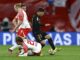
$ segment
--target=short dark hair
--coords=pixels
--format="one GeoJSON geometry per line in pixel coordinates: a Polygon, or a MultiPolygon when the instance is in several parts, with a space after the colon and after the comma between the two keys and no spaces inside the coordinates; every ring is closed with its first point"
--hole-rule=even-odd
{"type": "Polygon", "coordinates": [[[44,9],[42,8],[40,8],[36,11],[39,12],[44,12],[44,9]]]}
{"type": "Polygon", "coordinates": [[[20,37],[16,37],[16,41],[21,42],[23,42],[23,39],[20,37]]]}

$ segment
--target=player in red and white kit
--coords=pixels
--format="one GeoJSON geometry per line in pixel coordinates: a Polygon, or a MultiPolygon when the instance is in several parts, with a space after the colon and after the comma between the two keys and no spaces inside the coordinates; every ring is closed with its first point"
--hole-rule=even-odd
{"type": "Polygon", "coordinates": [[[26,6],[24,4],[18,3],[19,4],[15,4],[14,7],[15,11],[18,12],[14,19],[13,18],[13,23],[15,27],[13,31],[14,33],[16,31],[18,36],[23,37],[24,37],[31,31],[31,27],[29,22],[28,19],[26,12],[26,6]]]}
{"type": "Polygon", "coordinates": [[[20,52],[18,56],[27,56],[29,54],[28,50],[30,49],[32,53],[33,56],[40,56],[41,52],[41,48],[42,48],[40,43],[37,43],[37,42],[25,39],[24,40],[20,37],[18,37],[17,36],[16,41],[17,44],[22,46],[21,52],[20,52]]]}
{"type": "MultiPolygon", "coordinates": [[[[16,35],[22,38],[25,38],[28,33],[31,32],[31,27],[29,22],[28,19],[26,12],[26,6],[25,5],[21,3],[18,3],[14,5],[14,8],[17,13],[17,14],[13,20],[13,22],[14,28],[12,32],[16,32],[18,34],[16,35]]],[[[19,46],[17,45],[12,46],[10,49],[9,47],[9,52],[13,52],[11,51],[13,50],[17,47],[19,46]]]]}

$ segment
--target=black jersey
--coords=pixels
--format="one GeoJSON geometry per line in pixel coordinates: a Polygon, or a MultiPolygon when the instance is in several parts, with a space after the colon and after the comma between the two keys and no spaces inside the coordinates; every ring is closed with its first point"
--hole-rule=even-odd
{"type": "Polygon", "coordinates": [[[40,17],[37,15],[33,15],[32,20],[32,31],[35,32],[39,32],[40,30],[40,26],[42,26],[42,24],[40,22],[40,17]]]}
{"type": "Polygon", "coordinates": [[[39,41],[46,39],[44,38],[46,34],[47,33],[43,33],[40,29],[41,26],[45,26],[41,24],[40,21],[41,20],[39,16],[37,15],[33,15],[32,22],[32,31],[33,35],[36,39],[37,42],[41,42],[39,41]]]}

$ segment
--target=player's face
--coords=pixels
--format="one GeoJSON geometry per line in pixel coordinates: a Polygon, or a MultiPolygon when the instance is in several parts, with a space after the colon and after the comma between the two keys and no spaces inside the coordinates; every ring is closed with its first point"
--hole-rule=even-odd
{"type": "Polygon", "coordinates": [[[24,6],[21,8],[25,10],[23,11],[26,11],[26,6],[24,6]]]}
{"type": "Polygon", "coordinates": [[[44,12],[38,12],[39,17],[40,16],[43,16],[44,14],[44,12]]]}
{"type": "Polygon", "coordinates": [[[19,6],[14,5],[14,9],[17,13],[20,8],[21,10],[21,7],[19,6]]]}
{"type": "Polygon", "coordinates": [[[44,12],[41,12],[41,16],[45,15],[44,14],[44,12]]]}

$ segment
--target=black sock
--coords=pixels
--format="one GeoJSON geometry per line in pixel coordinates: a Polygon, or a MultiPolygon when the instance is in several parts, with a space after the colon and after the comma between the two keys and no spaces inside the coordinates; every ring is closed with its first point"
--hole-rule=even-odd
{"type": "Polygon", "coordinates": [[[52,49],[54,50],[55,48],[54,44],[51,38],[49,39],[48,40],[48,41],[52,49]]]}

